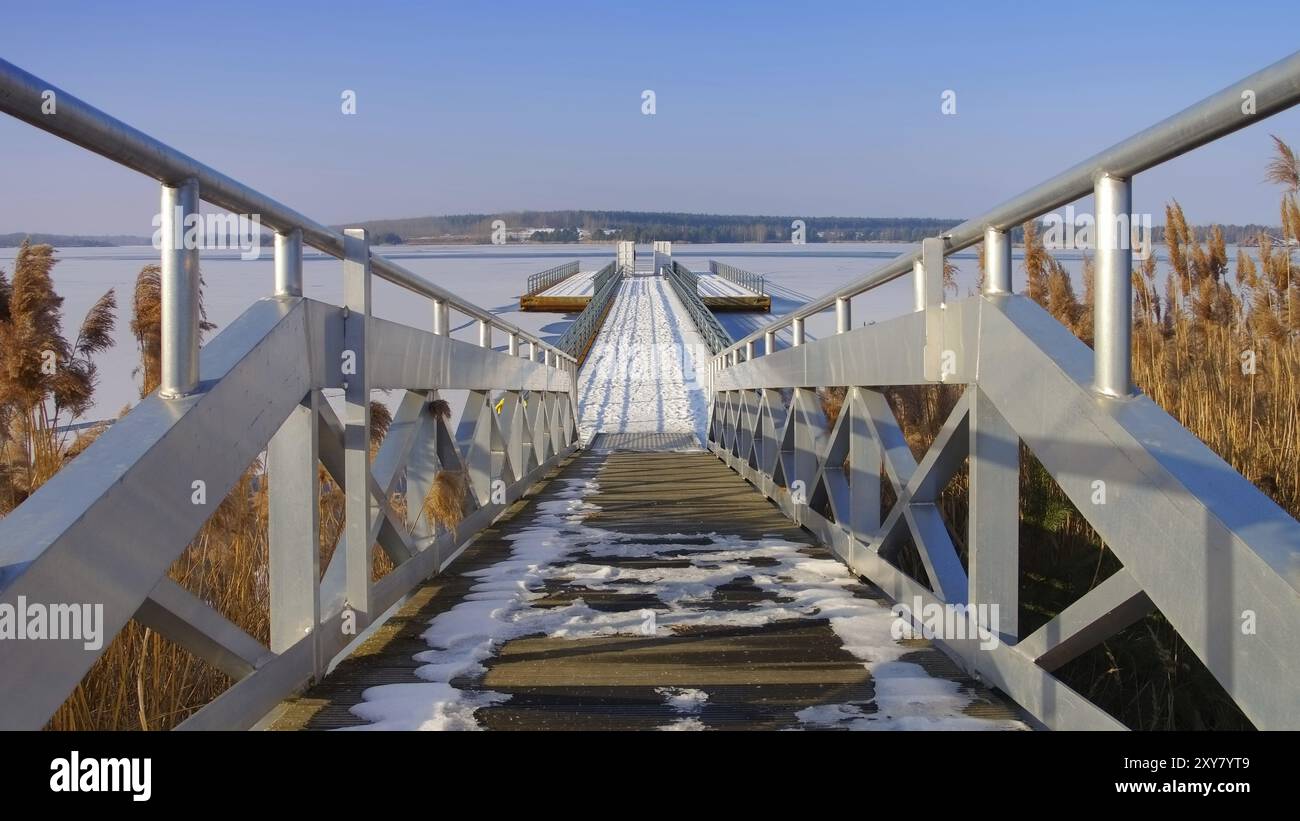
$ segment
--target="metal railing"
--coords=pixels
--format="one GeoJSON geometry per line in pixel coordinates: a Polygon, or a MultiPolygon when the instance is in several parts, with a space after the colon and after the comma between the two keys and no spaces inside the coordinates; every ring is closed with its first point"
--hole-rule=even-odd
{"type": "Polygon", "coordinates": [[[698,294],[698,276],[675,260],[665,270],[669,282],[687,310],[711,352],[717,354],[731,344],[731,337],[721,325],[714,314],[703,303],[698,294]]]}
{"type": "Polygon", "coordinates": [[[575,260],[528,276],[526,295],[535,295],[556,285],[579,272],[579,261],[575,260]]]}
{"type": "Polygon", "coordinates": [[[181,725],[190,728],[251,726],[285,697],[307,685],[421,581],[446,567],[478,533],[577,446],[573,393],[575,362],[570,354],[370,251],[366,230],[336,232],[138,131],[5,61],[0,61],[0,110],[162,182],[162,385],[0,522],[0,604],[90,602],[102,607],[101,644],[93,650],[79,641],[0,641],[0,728],[41,728],[129,620],[135,619],[227,674],[236,684],[181,725]],[[265,453],[268,478],[270,640],[265,645],[170,578],[168,571],[258,456],[265,453]],[[275,296],[257,301],[200,350],[197,303],[200,251],[179,241],[187,219],[197,214],[200,198],[224,209],[257,216],[275,231],[275,296]],[[371,290],[376,275],[433,301],[429,329],[408,327],[373,316],[371,290]],[[302,245],[342,259],[343,305],[335,306],[302,297],[302,245]],[[451,529],[421,517],[422,502],[441,471],[463,478],[467,493],[459,525],[451,529]],[[345,493],[343,533],[325,568],[320,568],[320,465],[345,493]],[[393,421],[376,455],[369,453],[371,390],[399,390],[393,421]],[[450,338],[452,310],[478,321],[477,344],[450,338]],[[447,389],[466,392],[464,408],[454,427],[439,394],[447,389]],[[386,552],[394,569],[373,580],[375,544],[386,552]],[[507,335],[506,352],[492,349],[494,328],[507,335]],[[402,513],[390,501],[400,487],[410,502],[402,513]],[[343,392],[339,411],[324,397],[324,390],[343,392]],[[49,94],[57,105],[49,114],[42,109],[49,94]]]}
{"type": "Polygon", "coordinates": [[[1236,84],[895,259],[851,284],[820,297],[720,351],[715,360],[710,448],[795,520],[816,533],[847,564],[907,607],[963,608],[966,614],[997,606],[1001,620],[979,615],[982,634],[937,635],[936,642],[971,674],[1002,690],[1050,727],[1121,728],[1120,724],[1052,673],[1157,608],[1258,728],[1300,728],[1300,524],[1130,384],[1131,256],[1128,240],[1132,176],[1300,102],[1300,52],[1236,84]],[[1019,630],[1019,466],[1022,441],[1124,566],[1028,636],[1019,630]],[[1032,300],[1011,293],[1011,228],[1089,194],[1095,194],[1095,346],[1092,351],[1032,300]],[[916,460],[882,388],[926,384],[961,384],[965,391],[926,454],[916,460]],[[910,272],[914,278],[914,313],[854,330],[850,299],[910,272]],[[986,272],[980,295],[948,302],[942,289],[945,256],[984,240],[986,272]],[[963,464],[967,471],[968,529],[960,555],[936,501],[963,464]],[[804,320],[835,306],[837,334],[805,342],[804,320]],[[834,425],[829,425],[816,388],[843,387],[847,393],[834,425]],[[925,571],[903,571],[899,552],[911,542],[925,571]],[[1269,619],[1269,631],[1242,631],[1246,615],[1269,619]],[[882,483],[889,482],[896,502],[882,517],[882,483]],[[775,335],[789,327],[792,347],[776,350],[775,335]]]}
{"type": "Polygon", "coordinates": [[[724,278],[753,292],[762,295],[766,294],[765,280],[763,276],[714,260],[709,260],[710,272],[717,276],[724,278]]]}
{"type": "MultiPolygon", "coordinates": [[[[1120,214],[1127,212],[1133,176],[1295,105],[1300,98],[1300,53],[1292,55],[1228,87],[1177,114],[1097,154],[983,214],[962,223],[942,235],[944,257],[985,240],[991,252],[985,294],[1010,293],[1010,251],[1008,230],[1095,192],[1100,197],[1095,224],[1114,227],[1120,214]]],[[[1131,259],[1116,249],[1103,249],[1103,237],[1097,236],[1097,317],[1106,333],[1098,335],[1096,355],[1104,381],[1099,386],[1104,393],[1127,394],[1124,338],[1129,323],[1122,321],[1131,312],[1131,259]]],[[[917,308],[922,306],[924,273],[920,251],[907,251],[852,283],[809,302],[738,341],[725,355],[786,328],[798,336],[804,320],[851,298],[910,273],[914,275],[917,308]]]]}
{"type": "Polygon", "coordinates": [[[699,291],[699,275],[680,263],[673,261],[665,270],[665,274],[676,279],[685,287],[689,289],[691,293],[698,295],[699,291]]]}
{"type": "Polygon", "coordinates": [[[596,274],[593,281],[593,296],[578,316],[556,343],[558,347],[575,358],[580,366],[585,359],[586,354],[599,331],[624,275],[616,262],[610,262],[596,274]]]}

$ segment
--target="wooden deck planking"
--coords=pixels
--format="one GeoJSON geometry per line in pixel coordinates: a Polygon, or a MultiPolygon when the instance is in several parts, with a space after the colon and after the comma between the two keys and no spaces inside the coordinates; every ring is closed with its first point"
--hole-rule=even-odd
{"type": "MultiPolygon", "coordinates": [[[[711,729],[781,729],[801,726],[794,713],[815,705],[855,703],[870,711],[874,693],[871,675],[859,660],[846,651],[826,620],[808,616],[752,626],[690,627],[649,636],[620,635],[579,638],[523,637],[504,643],[479,680],[454,682],[461,689],[507,693],[510,700],[477,710],[476,719],[488,729],[618,730],[659,728],[684,718],[666,703],[661,687],[707,691],[708,699],[692,719],[711,729]]],[[[600,489],[585,499],[601,508],[585,524],[607,531],[663,538],[677,544],[710,544],[709,534],[721,533],[753,540],[769,537],[800,544],[809,557],[826,558],[829,554],[717,459],[705,453],[582,452],[558,471],[565,478],[596,478],[600,489]]],[[[416,681],[414,654],[428,648],[419,637],[431,619],[459,603],[477,580],[466,575],[509,556],[512,544],[502,537],[534,523],[536,502],[554,497],[554,484],[532,499],[519,502],[497,525],[484,532],[448,572],[418,588],[406,606],[322,683],[286,704],[272,729],[320,729],[365,724],[349,712],[367,686],[416,681]]],[[[972,699],[967,715],[997,719],[1019,719],[1018,709],[968,679],[943,655],[923,641],[909,641],[908,657],[933,675],[957,681],[972,699]]],[[[580,597],[592,609],[624,612],[660,606],[652,586],[638,593],[595,591],[559,580],[549,581],[532,607],[561,607],[580,597]]],[[[715,590],[710,609],[740,610],[773,596],[739,577],[715,590]]],[[[689,559],[663,555],[598,559],[580,551],[568,558],[574,562],[647,567],[678,566],[689,559]]],[[[884,601],[879,590],[865,581],[851,588],[855,596],[884,601]]]]}

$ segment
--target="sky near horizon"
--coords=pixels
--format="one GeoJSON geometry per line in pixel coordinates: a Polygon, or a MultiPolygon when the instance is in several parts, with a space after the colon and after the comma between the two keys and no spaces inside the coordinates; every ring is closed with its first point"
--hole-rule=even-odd
{"type": "MultiPolygon", "coordinates": [[[[1084,3],[709,3],[699,2],[433,3],[170,3],[135,1],[6,4],[0,57],[321,222],[531,209],[600,209],[823,216],[971,217],[1296,50],[1300,10],[1289,2],[1084,3]],[[356,92],[356,115],[341,112],[343,90],[356,92]],[[942,94],[955,91],[956,115],[942,114],[942,94]],[[655,91],[655,114],[642,114],[644,90],[655,91]]],[[[151,234],[158,184],[9,117],[0,116],[0,231],[151,234]]],[[[1277,223],[1278,188],[1264,181],[1273,132],[1300,149],[1299,107],[1136,177],[1133,208],[1163,222],[1164,203],[1178,198],[1192,223],[1277,223]]]]}

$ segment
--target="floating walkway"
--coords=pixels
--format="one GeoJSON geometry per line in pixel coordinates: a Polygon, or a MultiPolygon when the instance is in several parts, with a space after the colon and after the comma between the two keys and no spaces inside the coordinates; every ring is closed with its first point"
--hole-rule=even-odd
{"type": "MultiPolygon", "coordinates": [[[[580,312],[593,297],[595,271],[584,271],[573,275],[537,294],[526,294],[520,297],[520,311],[571,313],[580,312]]],[[[708,273],[697,273],[699,296],[705,306],[716,311],[770,311],[772,297],[751,290],[724,277],[708,273]]],[[[648,271],[641,275],[650,275],[648,271]]]]}
{"type": "Polygon", "coordinates": [[[520,297],[520,311],[552,312],[557,313],[574,313],[582,311],[593,296],[595,277],[598,271],[581,271],[536,294],[526,294],[520,297]]]}
{"type": "Polygon", "coordinates": [[[585,452],[566,462],[538,495],[520,502],[476,540],[448,571],[416,589],[405,606],[318,686],[282,705],[272,729],[710,730],[720,729],[1027,729],[1016,707],[965,676],[928,641],[892,639],[893,616],[881,591],[859,579],[717,459],[706,453],[585,452]]]}
{"type": "Polygon", "coordinates": [[[691,318],[667,280],[658,276],[632,276],[621,281],[611,311],[595,340],[578,377],[578,433],[580,442],[588,443],[599,433],[683,433],[692,435],[700,448],[707,432],[710,353],[691,318]]]}
{"type": "Polygon", "coordinates": [[[697,273],[699,295],[704,305],[714,311],[744,311],[771,312],[771,298],[768,294],[759,293],[719,275],[707,273],[697,273]]]}

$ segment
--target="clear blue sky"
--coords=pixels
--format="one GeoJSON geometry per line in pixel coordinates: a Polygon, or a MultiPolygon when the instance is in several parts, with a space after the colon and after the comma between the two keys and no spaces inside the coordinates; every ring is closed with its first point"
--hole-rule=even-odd
{"type": "MultiPolygon", "coordinates": [[[[1288,2],[844,3],[565,2],[561,3],[197,3],[129,1],[9,4],[0,56],[323,222],[516,209],[590,208],[774,214],[962,217],[972,215],[1297,49],[1300,8],[1288,2]],[[339,95],[347,88],[358,94],[358,115],[342,116],[339,95]],[[957,116],[942,116],[939,97],[946,88],[957,92],[957,116]],[[657,93],[656,115],[641,115],[642,90],[657,93]]],[[[150,233],[158,196],[154,183],[0,115],[0,230],[150,233]]],[[[1277,189],[1262,182],[1273,131],[1300,148],[1300,111],[1292,110],[1136,180],[1135,209],[1161,213],[1166,199],[1178,197],[1193,222],[1276,222],[1277,189]]]]}

